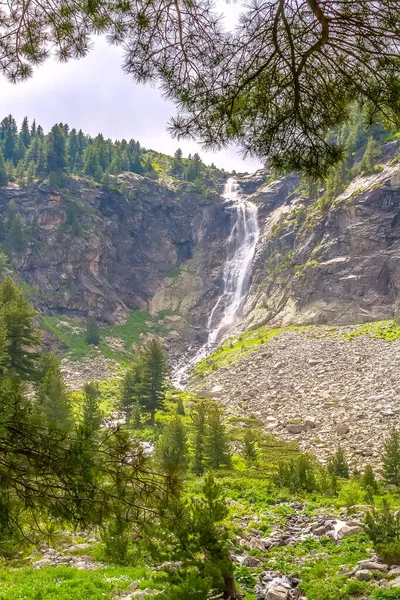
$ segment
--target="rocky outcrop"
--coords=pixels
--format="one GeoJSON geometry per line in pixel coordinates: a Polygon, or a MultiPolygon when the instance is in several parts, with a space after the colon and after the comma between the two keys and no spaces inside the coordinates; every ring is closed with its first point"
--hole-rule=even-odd
{"type": "Polygon", "coordinates": [[[118,177],[118,184],[124,193],[80,179],[70,178],[64,188],[58,190],[52,189],[45,183],[38,183],[23,189],[16,186],[0,189],[0,216],[6,224],[12,201],[24,224],[26,241],[22,251],[14,253],[14,266],[24,282],[30,285],[29,294],[36,307],[46,314],[60,313],[85,317],[90,314],[109,322],[119,321],[132,309],[168,310],[184,315],[195,326],[202,325],[210,303],[218,293],[219,280],[225,255],[224,244],[230,229],[229,214],[216,188],[205,193],[194,185],[172,179],[154,180],[130,173],[118,177]],[[180,285],[186,278],[188,284],[180,285]]]}
{"type": "Polygon", "coordinates": [[[398,143],[394,142],[384,147],[385,163],[372,174],[355,178],[344,192],[334,200],[331,206],[321,207],[317,198],[308,199],[299,187],[300,179],[295,176],[277,179],[259,188],[251,198],[258,203],[262,232],[253,271],[253,283],[246,306],[245,328],[264,323],[276,325],[315,323],[334,323],[345,324],[392,317],[397,314],[400,297],[400,201],[399,166],[397,162],[398,143]]]}

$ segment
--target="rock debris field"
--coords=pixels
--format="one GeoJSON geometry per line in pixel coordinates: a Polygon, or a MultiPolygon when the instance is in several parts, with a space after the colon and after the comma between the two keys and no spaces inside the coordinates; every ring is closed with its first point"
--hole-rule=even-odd
{"type": "Polygon", "coordinates": [[[281,333],[243,358],[209,375],[197,391],[223,403],[237,414],[245,416],[255,415],[262,421],[266,430],[283,440],[296,440],[302,450],[313,452],[323,463],[341,445],[346,451],[352,465],[360,465],[370,462],[376,465],[379,461],[383,441],[391,427],[400,425],[400,339],[391,342],[362,335],[349,340],[343,339],[343,334],[352,330],[343,327],[333,333],[328,328],[314,327],[300,332],[287,331],[281,333]]]}

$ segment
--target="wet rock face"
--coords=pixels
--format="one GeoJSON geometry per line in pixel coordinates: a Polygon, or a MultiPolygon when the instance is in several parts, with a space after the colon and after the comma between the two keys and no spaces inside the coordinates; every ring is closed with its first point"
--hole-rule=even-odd
{"type": "Polygon", "coordinates": [[[218,194],[214,192],[205,198],[194,186],[183,184],[178,188],[169,184],[130,174],[124,177],[128,182],[129,193],[126,198],[120,193],[83,181],[69,180],[65,188],[56,191],[43,184],[24,189],[14,188],[0,189],[0,216],[6,221],[9,204],[13,200],[25,225],[30,228],[30,240],[17,258],[17,270],[25,281],[40,290],[39,294],[32,293],[35,306],[45,312],[59,312],[84,316],[92,314],[101,319],[114,322],[133,309],[148,309],[151,301],[168,272],[192,261],[200,279],[196,297],[187,310],[192,309],[196,302],[200,307],[200,316],[207,311],[208,296],[213,297],[224,258],[224,242],[229,232],[229,217],[218,194]]]}

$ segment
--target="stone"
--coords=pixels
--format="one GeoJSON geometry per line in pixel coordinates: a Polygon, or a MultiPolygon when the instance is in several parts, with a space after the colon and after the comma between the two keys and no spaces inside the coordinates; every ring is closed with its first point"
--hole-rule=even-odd
{"type": "Polygon", "coordinates": [[[138,589],[139,585],[137,582],[132,582],[129,586],[129,590],[132,591],[134,591],[138,589]]]}
{"type": "Polygon", "coordinates": [[[367,569],[361,569],[355,573],[355,578],[360,581],[370,581],[373,577],[373,575],[371,571],[367,569]]]}
{"type": "Polygon", "coordinates": [[[288,590],[281,586],[277,586],[269,589],[265,597],[265,600],[286,600],[290,597],[289,596],[288,590]]]}
{"type": "Polygon", "coordinates": [[[400,566],[394,566],[390,568],[389,575],[390,577],[399,576],[400,576],[400,566]]]}
{"type": "Polygon", "coordinates": [[[341,539],[355,535],[357,535],[363,532],[363,527],[359,526],[350,526],[344,525],[338,532],[338,538],[341,539]]]}
{"type": "Polygon", "coordinates": [[[337,435],[341,437],[345,435],[349,432],[349,426],[346,424],[341,424],[336,427],[336,431],[337,435]]]}
{"type": "Polygon", "coordinates": [[[392,587],[400,587],[400,577],[398,577],[395,579],[390,581],[391,588],[392,587]]]}
{"type": "MultiPolygon", "coordinates": [[[[373,561],[363,561],[362,565],[363,569],[368,569],[372,571],[377,571],[385,573],[389,572],[388,571],[388,565],[384,564],[385,563],[380,563],[373,561]]],[[[400,570],[399,568],[399,572],[400,574],[400,570]]]]}
{"type": "Polygon", "coordinates": [[[308,427],[304,424],[288,424],[287,423],[286,428],[289,433],[295,434],[299,434],[306,430],[307,428],[308,427]]]}
{"type": "Polygon", "coordinates": [[[257,558],[252,556],[247,555],[243,557],[241,557],[240,564],[247,567],[251,568],[255,568],[261,565],[262,561],[261,560],[257,558]]]}

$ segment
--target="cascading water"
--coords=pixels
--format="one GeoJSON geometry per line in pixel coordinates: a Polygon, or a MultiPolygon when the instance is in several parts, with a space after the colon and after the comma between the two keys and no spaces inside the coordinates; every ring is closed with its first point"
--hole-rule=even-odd
{"type": "Polygon", "coordinates": [[[255,251],[259,236],[258,215],[257,207],[239,194],[239,185],[235,179],[229,178],[225,185],[223,196],[230,205],[229,210],[234,211],[233,224],[227,243],[227,256],[224,268],[223,279],[223,290],[216,302],[210,314],[207,325],[208,333],[208,340],[191,359],[183,365],[177,368],[173,376],[173,381],[176,387],[182,388],[189,369],[207,355],[223,336],[227,335],[237,324],[248,293],[252,265],[255,251]]]}

